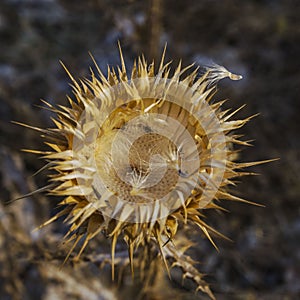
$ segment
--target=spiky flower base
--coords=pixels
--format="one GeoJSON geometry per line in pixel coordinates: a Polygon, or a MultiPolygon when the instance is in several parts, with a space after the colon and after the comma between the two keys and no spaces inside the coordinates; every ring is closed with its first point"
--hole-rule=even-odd
{"type": "MultiPolygon", "coordinates": [[[[50,177],[51,184],[46,188],[51,194],[65,197],[61,204],[65,208],[41,226],[48,224],[65,214],[71,227],[67,235],[69,241],[75,240],[68,256],[83,237],[84,241],[77,257],[78,258],[91,239],[102,232],[111,240],[112,272],[114,277],[114,265],[115,249],[118,238],[122,238],[127,242],[132,271],[134,254],[139,248],[144,248],[144,263],[149,257],[149,251],[156,248],[168,271],[168,258],[172,260],[174,265],[181,267],[185,275],[195,281],[199,289],[213,296],[209,288],[193,265],[193,261],[182,252],[182,247],[176,247],[176,235],[179,224],[197,225],[212,243],[210,232],[222,235],[201,220],[203,209],[212,208],[220,208],[214,201],[222,199],[245,201],[226,192],[226,186],[232,184],[235,178],[245,174],[240,169],[256,163],[234,163],[233,144],[249,145],[231,132],[244,125],[250,118],[242,120],[230,120],[236,112],[222,111],[221,107],[224,101],[215,103],[211,101],[216,89],[215,85],[220,79],[228,77],[236,81],[242,77],[231,73],[224,68],[216,65],[206,69],[202,76],[198,76],[198,69],[192,70],[192,66],[182,69],[180,63],[171,76],[169,63],[164,64],[164,53],[156,74],[154,63],[148,65],[142,56],[135,62],[129,79],[121,51],[121,68],[109,69],[106,78],[98,68],[98,79],[92,72],[90,80],[85,79],[79,83],[69,74],[73,83],[76,100],[69,99],[70,107],[62,106],[58,109],[45,102],[58,117],[54,120],[56,128],[46,130],[33,128],[43,132],[47,145],[53,149],[48,152],[30,151],[42,154],[55,174],[50,177]]],[[[191,246],[187,243],[184,248],[191,246]]]]}

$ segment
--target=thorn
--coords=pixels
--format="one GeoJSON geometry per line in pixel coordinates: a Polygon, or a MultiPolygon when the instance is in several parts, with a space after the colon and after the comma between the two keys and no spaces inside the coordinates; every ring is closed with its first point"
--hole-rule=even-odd
{"type": "Polygon", "coordinates": [[[159,72],[160,71],[163,69],[165,56],[167,47],[167,43],[166,41],[162,55],[160,64],[159,68],[159,72]]]}

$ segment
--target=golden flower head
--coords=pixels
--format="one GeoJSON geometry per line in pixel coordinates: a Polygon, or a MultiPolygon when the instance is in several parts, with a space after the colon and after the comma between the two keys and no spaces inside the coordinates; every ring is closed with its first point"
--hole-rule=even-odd
{"type": "MultiPolygon", "coordinates": [[[[170,63],[164,64],[164,52],[156,73],[154,63],[148,64],[143,57],[137,59],[130,73],[126,69],[121,50],[121,67],[108,69],[107,78],[97,66],[97,77],[92,71],[90,80],[86,79],[78,82],[69,74],[72,80],[75,100],[69,99],[69,107],[62,106],[58,109],[47,103],[51,110],[56,113],[55,128],[44,130],[46,142],[53,151],[41,152],[56,174],[50,176],[51,185],[47,189],[51,194],[64,197],[60,204],[65,208],[43,225],[48,224],[65,214],[71,227],[67,235],[75,242],[72,251],[80,239],[84,239],[79,256],[92,238],[102,232],[111,240],[112,256],[112,267],[114,263],[115,247],[119,237],[124,239],[128,246],[131,265],[136,250],[140,247],[156,246],[167,266],[166,258],[171,256],[175,262],[185,270],[186,263],[173,246],[169,246],[168,241],[175,240],[178,226],[186,223],[197,225],[211,242],[210,232],[218,233],[202,220],[203,209],[220,207],[214,201],[221,199],[246,201],[230,194],[225,188],[237,177],[243,174],[240,169],[256,163],[234,163],[233,144],[249,145],[232,132],[245,124],[250,118],[232,121],[232,117],[238,110],[232,112],[220,110],[224,101],[216,102],[212,101],[218,80],[227,77],[233,80],[240,80],[241,76],[233,74],[223,67],[216,65],[207,68],[199,75],[199,68],[193,69],[193,65],[183,68],[179,64],[171,76],[170,63]]],[[[203,291],[211,293],[198,277],[198,281],[194,279],[203,291]]]]}

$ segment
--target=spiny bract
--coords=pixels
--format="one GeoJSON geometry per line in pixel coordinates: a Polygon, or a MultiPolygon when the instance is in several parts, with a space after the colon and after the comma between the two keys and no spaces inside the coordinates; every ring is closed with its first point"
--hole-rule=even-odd
{"type": "Polygon", "coordinates": [[[238,111],[222,111],[221,107],[224,102],[213,102],[212,97],[216,90],[216,83],[221,79],[227,77],[233,80],[241,79],[241,76],[232,74],[223,67],[216,65],[206,68],[200,75],[199,68],[194,69],[192,65],[182,69],[180,62],[171,76],[170,63],[164,64],[164,52],[156,73],[154,63],[148,64],[142,55],[134,64],[129,77],[120,49],[121,67],[116,69],[110,67],[106,78],[97,66],[98,78],[92,71],[90,80],[85,79],[77,82],[66,69],[72,81],[75,100],[68,98],[69,106],[56,108],[45,101],[45,105],[58,116],[53,120],[56,128],[44,129],[30,127],[41,132],[51,150],[47,152],[28,150],[42,155],[48,161],[47,168],[54,170],[54,174],[50,175],[50,184],[44,188],[51,194],[65,197],[59,204],[64,207],[59,213],[40,227],[44,226],[66,214],[70,228],[67,234],[68,241],[74,241],[68,257],[80,240],[84,240],[77,257],[78,258],[92,238],[101,233],[111,240],[112,272],[114,277],[115,248],[118,238],[123,238],[127,243],[130,263],[133,272],[134,253],[140,248],[144,248],[144,263],[140,265],[146,268],[149,251],[155,251],[162,259],[167,269],[170,260],[182,269],[184,276],[195,281],[199,289],[213,297],[208,285],[202,280],[202,275],[194,268],[192,260],[182,252],[192,244],[188,240],[184,246],[176,246],[176,234],[180,225],[197,225],[213,244],[210,233],[221,235],[202,220],[203,210],[208,208],[219,209],[216,200],[225,199],[248,202],[231,194],[226,190],[226,186],[233,184],[234,178],[247,174],[240,169],[257,163],[238,163],[233,161],[236,156],[232,144],[249,145],[247,141],[241,141],[232,131],[241,127],[250,119],[232,120],[232,116],[238,111]]]}

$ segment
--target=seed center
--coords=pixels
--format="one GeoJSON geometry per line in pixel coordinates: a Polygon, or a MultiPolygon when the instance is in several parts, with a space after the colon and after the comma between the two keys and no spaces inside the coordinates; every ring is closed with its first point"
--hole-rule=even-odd
{"type": "Polygon", "coordinates": [[[125,201],[139,203],[152,202],[165,196],[175,187],[178,180],[180,164],[180,157],[179,152],[175,144],[165,136],[157,133],[151,132],[151,128],[143,124],[139,124],[138,128],[135,126],[131,128],[124,126],[119,129],[115,129],[99,138],[96,144],[96,154],[95,158],[98,171],[108,190],[125,201]],[[134,136],[139,136],[135,139],[134,140],[134,136]]]}

